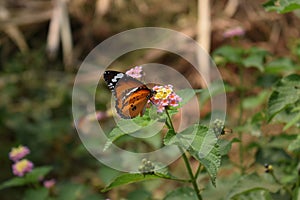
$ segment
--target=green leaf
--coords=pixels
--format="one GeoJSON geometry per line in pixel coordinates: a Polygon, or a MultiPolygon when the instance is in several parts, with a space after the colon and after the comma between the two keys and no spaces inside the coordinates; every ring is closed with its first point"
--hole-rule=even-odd
{"type": "Polygon", "coordinates": [[[141,189],[137,189],[139,190],[135,190],[129,193],[127,197],[128,200],[151,200],[152,195],[149,191],[141,189]]]}
{"type": "Polygon", "coordinates": [[[203,106],[205,102],[215,96],[222,94],[226,92],[229,92],[234,91],[234,88],[226,84],[224,85],[225,84],[221,81],[215,81],[210,84],[208,88],[204,89],[201,93],[200,101],[200,105],[203,106]]]}
{"type": "Polygon", "coordinates": [[[300,121],[300,113],[298,109],[299,114],[298,112],[298,114],[295,114],[297,115],[293,117],[292,120],[291,120],[284,126],[283,130],[285,131],[286,130],[297,123],[299,123],[300,121]]]}
{"type": "Polygon", "coordinates": [[[8,188],[11,187],[22,186],[27,184],[26,179],[23,177],[15,177],[13,178],[12,178],[4,182],[0,185],[0,189],[8,188]]]}
{"type": "Polygon", "coordinates": [[[81,199],[96,200],[104,200],[105,198],[98,194],[96,194],[88,187],[82,184],[73,183],[67,182],[63,182],[58,185],[58,194],[56,198],[54,199],[60,200],[64,200],[68,199],[73,200],[81,199]]]}
{"type": "Polygon", "coordinates": [[[294,152],[299,152],[300,150],[300,135],[298,135],[296,139],[297,140],[293,140],[288,147],[288,150],[294,152]]]}
{"type": "Polygon", "coordinates": [[[218,144],[214,144],[216,145],[210,150],[210,152],[203,157],[200,153],[193,150],[189,150],[189,151],[193,157],[197,159],[205,168],[211,178],[212,185],[213,184],[216,188],[216,178],[218,170],[221,164],[221,159],[220,148],[218,144]]]}
{"type": "Polygon", "coordinates": [[[300,9],[300,4],[299,0],[269,0],[269,1],[263,4],[264,8],[268,11],[275,11],[282,14],[285,13],[293,11],[297,9],[300,9]]]}
{"type": "Polygon", "coordinates": [[[108,137],[108,139],[104,146],[103,151],[106,151],[112,144],[112,143],[121,137],[127,134],[121,130],[119,130],[121,129],[117,127],[115,128],[109,133],[107,137],[108,137]]]}
{"type": "Polygon", "coordinates": [[[175,135],[174,132],[168,132],[164,140],[165,145],[171,145],[173,144],[181,146],[183,148],[188,150],[191,154],[194,157],[204,165],[211,178],[213,184],[215,185],[215,183],[217,172],[220,166],[221,158],[220,151],[215,133],[211,130],[210,130],[205,126],[200,125],[196,124],[191,126],[179,133],[175,135]]]}
{"type": "Polygon", "coordinates": [[[225,61],[225,65],[227,63],[233,63],[240,64],[242,63],[244,50],[241,48],[237,48],[230,46],[222,46],[213,52],[213,56],[214,58],[218,56],[219,57],[223,57],[225,61]]]}
{"type": "Polygon", "coordinates": [[[264,103],[266,99],[269,94],[269,91],[263,91],[258,94],[258,95],[245,98],[242,102],[242,104],[243,108],[247,109],[251,109],[255,108],[259,106],[263,103],[264,103]]]}
{"type": "Polygon", "coordinates": [[[275,86],[274,90],[271,95],[269,99],[268,106],[268,120],[270,121],[275,115],[289,106],[293,106],[296,102],[300,100],[300,75],[294,74],[292,74],[280,80],[275,86]]]}
{"type": "Polygon", "coordinates": [[[105,192],[112,189],[113,188],[128,184],[142,181],[158,179],[162,178],[169,179],[174,179],[170,176],[165,174],[156,173],[156,172],[153,174],[147,174],[135,173],[131,173],[123,174],[117,177],[109,184],[103,189],[102,188],[101,192],[105,192]]]}
{"type": "Polygon", "coordinates": [[[24,197],[24,200],[46,200],[48,198],[48,194],[49,192],[47,188],[40,188],[36,189],[30,189],[26,190],[24,197]]]}
{"type": "Polygon", "coordinates": [[[179,188],[170,192],[165,196],[164,200],[180,200],[185,199],[192,200],[196,200],[198,199],[196,194],[194,190],[192,188],[188,187],[181,187],[183,188],[179,188]]]}
{"type": "Polygon", "coordinates": [[[15,177],[8,180],[4,182],[0,185],[0,189],[2,189],[12,187],[27,185],[27,184],[34,183],[38,182],[40,178],[44,177],[45,175],[51,171],[52,167],[51,167],[45,166],[47,167],[39,167],[35,168],[30,172],[24,175],[26,176],[22,177],[15,177]]]}
{"type": "Polygon", "coordinates": [[[139,117],[129,121],[128,120],[122,119],[118,121],[118,127],[116,127],[107,135],[108,139],[104,146],[104,151],[108,149],[112,144],[114,142],[120,138],[121,137],[128,134],[133,134],[136,136],[140,134],[144,136],[143,137],[147,138],[147,135],[153,135],[154,132],[159,132],[164,124],[164,120],[161,120],[160,118],[153,120],[147,117],[139,117]]]}
{"type": "Polygon", "coordinates": [[[52,169],[53,168],[49,166],[45,166],[43,167],[37,167],[35,168],[30,172],[25,175],[26,180],[31,183],[37,182],[42,178],[46,176],[52,169]]]}
{"type": "Polygon", "coordinates": [[[234,138],[230,141],[226,140],[223,140],[219,139],[218,141],[219,149],[221,156],[227,155],[230,150],[231,150],[232,144],[233,143],[238,142],[240,141],[236,138],[234,138]]]}
{"type": "Polygon", "coordinates": [[[184,105],[190,101],[195,95],[197,93],[199,93],[203,90],[197,90],[186,88],[188,89],[184,89],[176,91],[176,94],[179,95],[182,99],[181,103],[180,101],[180,106],[184,105]]]}
{"type": "Polygon", "coordinates": [[[267,51],[262,49],[256,48],[251,48],[246,51],[246,57],[242,60],[242,64],[246,67],[254,67],[258,69],[262,72],[264,71],[264,62],[265,58],[268,53],[267,51]]]}
{"type": "Polygon", "coordinates": [[[271,74],[278,74],[283,73],[287,74],[288,72],[292,72],[300,68],[298,67],[300,66],[296,66],[296,64],[289,58],[280,58],[273,60],[265,65],[265,72],[271,74]]]}
{"type": "Polygon", "coordinates": [[[227,199],[229,200],[230,199],[238,198],[239,195],[247,194],[248,192],[260,190],[265,190],[269,191],[273,193],[277,192],[281,187],[281,186],[275,183],[272,183],[266,180],[265,180],[261,177],[260,177],[256,174],[252,174],[244,176],[235,184],[235,185],[229,193],[226,198],[227,199]]]}

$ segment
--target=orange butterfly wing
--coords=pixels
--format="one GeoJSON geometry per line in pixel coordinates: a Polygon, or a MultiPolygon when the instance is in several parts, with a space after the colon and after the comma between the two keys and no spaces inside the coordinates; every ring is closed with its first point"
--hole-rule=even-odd
{"type": "Polygon", "coordinates": [[[139,115],[143,116],[142,115],[145,109],[146,104],[153,94],[153,91],[141,82],[123,73],[115,71],[105,71],[104,78],[115,97],[116,102],[115,106],[118,114],[123,118],[128,119],[133,118],[139,115]]]}

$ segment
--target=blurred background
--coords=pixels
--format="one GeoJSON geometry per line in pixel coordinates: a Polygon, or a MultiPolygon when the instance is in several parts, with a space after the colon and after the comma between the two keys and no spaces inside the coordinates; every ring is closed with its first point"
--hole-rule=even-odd
{"type": "MultiPolygon", "coordinates": [[[[143,194],[153,193],[155,198],[160,199],[171,189],[176,187],[176,183],[169,183],[162,186],[163,181],[129,185],[103,194],[99,192],[109,180],[118,173],[102,165],[88,153],[81,143],[74,128],[71,110],[71,95],[74,78],[81,63],[87,54],[102,41],[115,34],[134,28],[148,26],[169,28],[183,33],[197,40],[209,53],[224,45],[230,45],[242,48],[260,47],[277,56],[288,56],[299,42],[300,32],[300,24],[299,13],[288,13],[281,16],[275,12],[266,12],[262,5],[266,1],[260,0],[213,0],[209,1],[199,0],[182,1],[172,0],[147,0],[143,1],[135,0],[1,0],[0,5],[0,136],[0,163],[1,169],[0,178],[1,182],[12,177],[11,162],[8,158],[8,154],[11,148],[20,144],[28,146],[32,151],[28,158],[37,166],[52,166],[53,170],[47,176],[55,179],[58,186],[54,194],[73,194],[75,199],[98,199],[105,198],[118,199],[135,195],[136,187],[143,194]]],[[[198,78],[194,77],[187,64],[175,56],[161,52],[146,51],[139,54],[129,54],[116,63],[116,69],[123,71],[139,64],[150,62],[156,62],[172,66],[186,76],[195,88],[205,87],[198,78]]],[[[236,105],[239,101],[237,94],[233,92],[228,95],[228,126],[234,126],[238,117],[236,105]]],[[[220,69],[224,81],[233,85],[239,85],[239,78],[236,65],[229,65],[220,69]]],[[[26,190],[21,188],[0,189],[1,199],[20,199],[26,190]]],[[[96,107],[101,111],[106,112],[106,106],[112,96],[104,84],[100,83],[99,87],[105,96],[96,102],[96,107]]],[[[246,73],[245,85],[251,86],[258,76],[257,71],[249,68],[246,73]]],[[[185,169],[176,169],[176,163],[170,167],[179,175],[185,174],[185,169]]],[[[110,119],[103,117],[101,123],[110,123],[110,119]]],[[[259,91],[254,90],[250,92],[256,95],[259,91]]],[[[244,118],[248,117],[246,111],[244,118]]]]}

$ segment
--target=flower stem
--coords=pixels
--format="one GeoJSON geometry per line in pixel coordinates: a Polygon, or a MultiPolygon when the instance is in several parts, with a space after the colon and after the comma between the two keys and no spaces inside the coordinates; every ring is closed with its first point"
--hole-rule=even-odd
{"type": "MultiPolygon", "coordinates": [[[[198,200],[202,200],[202,198],[200,194],[200,192],[196,179],[197,174],[194,176],[187,156],[184,150],[181,146],[178,146],[178,147],[182,154],[183,159],[185,163],[188,173],[190,177],[190,180],[192,184],[195,191],[196,195],[198,199],[198,200]]],[[[169,113],[167,108],[165,109],[168,119],[169,123],[167,124],[171,127],[168,127],[173,130],[175,134],[174,124],[173,126],[173,124],[169,113]]]]}

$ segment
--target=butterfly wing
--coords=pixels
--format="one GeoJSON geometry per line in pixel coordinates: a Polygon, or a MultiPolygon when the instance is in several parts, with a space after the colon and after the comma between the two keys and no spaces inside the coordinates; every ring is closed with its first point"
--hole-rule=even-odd
{"type": "Polygon", "coordinates": [[[121,117],[126,119],[133,118],[140,114],[142,115],[146,104],[148,100],[152,95],[152,91],[145,85],[141,82],[136,79],[129,76],[123,73],[115,71],[104,71],[104,78],[109,88],[113,93],[115,97],[116,102],[115,104],[117,112],[121,117]]]}
{"type": "Polygon", "coordinates": [[[134,89],[125,95],[122,100],[122,103],[116,102],[119,104],[116,104],[116,108],[121,117],[126,118],[133,118],[139,115],[142,116],[144,112],[146,104],[147,104],[148,100],[151,96],[153,92],[144,85],[135,89],[134,89]]]}

